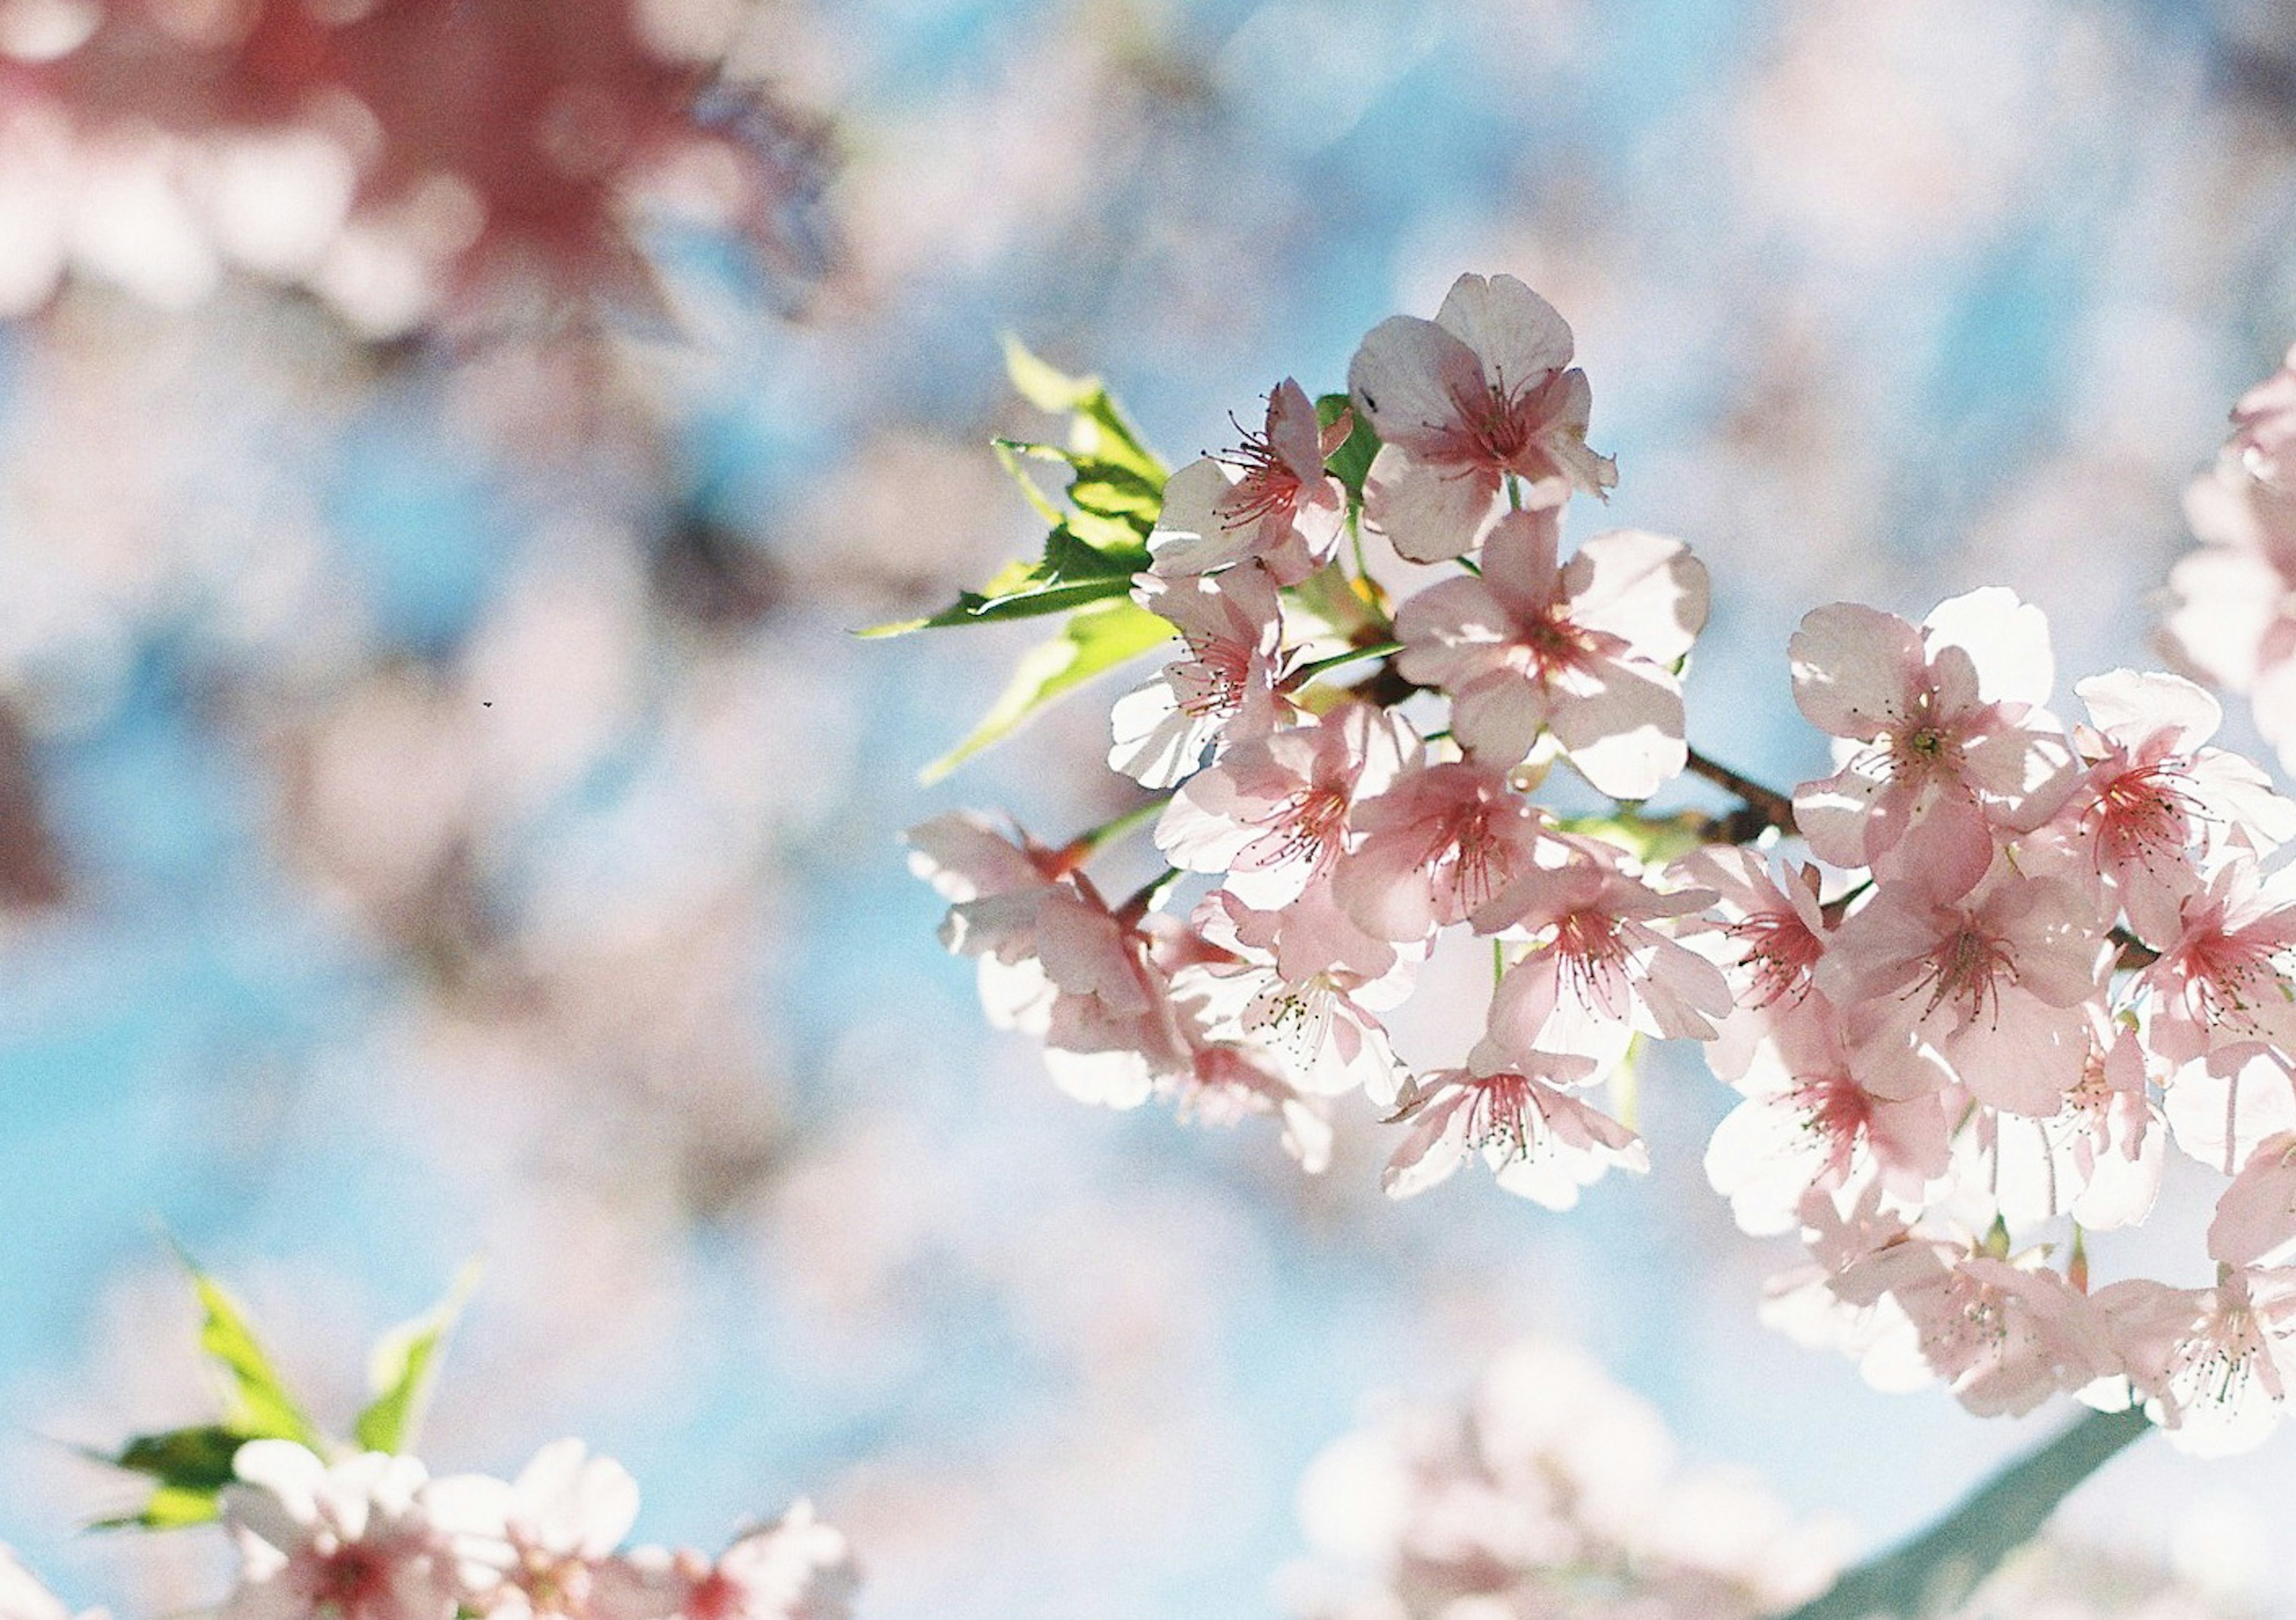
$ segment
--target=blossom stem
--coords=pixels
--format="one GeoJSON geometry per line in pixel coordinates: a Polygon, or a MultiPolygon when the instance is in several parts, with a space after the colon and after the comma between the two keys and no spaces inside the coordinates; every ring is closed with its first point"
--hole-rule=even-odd
{"type": "Polygon", "coordinates": [[[1790,837],[1797,834],[1792,801],[1788,796],[1756,782],[1692,749],[1687,755],[1687,769],[1741,799],[1763,825],[1790,837]]]}
{"type": "Polygon", "coordinates": [[[1174,796],[1171,792],[1162,793],[1076,836],[1062,851],[1063,859],[1071,865],[1085,859],[1154,819],[1174,796]]]}
{"type": "Polygon", "coordinates": [[[1342,652],[1300,666],[1284,682],[1286,689],[1297,689],[1324,673],[1360,662],[1386,658],[1401,650],[1401,643],[1392,640],[1386,640],[1362,646],[1349,648],[1342,652]]]}
{"type": "Polygon", "coordinates": [[[2152,1427],[2139,1406],[2115,1412],[2090,1412],[2053,1440],[2009,1465],[1932,1526],[1906,1542],[1847,1573],[1830,1591],[1793,1611],[1782,1620],[1864,1620],[1875,1616],[1895,1620],[1932,1620],[1957,1610],[2005,1558],[2033,1537],[2065,1495],[2152,1427]]]}

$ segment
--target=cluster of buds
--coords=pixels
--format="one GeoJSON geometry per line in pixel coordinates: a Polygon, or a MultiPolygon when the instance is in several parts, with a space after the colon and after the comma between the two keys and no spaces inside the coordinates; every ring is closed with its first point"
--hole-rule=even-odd
{"type": "MultiPolygon", "coordinates": [[[[2078,685],[2087,718],[2068,727],[2052,714],[2053,655],[2041,613],[1997,588],[1948,600],[1919,625],[1854,604],[1809,613],[1789,648],[1795,702],[1835,744],[1836,772],[1782,795],[1689,752],[1678,676],[1707,612],[1706,573],[1678,540],[1618,530],[1562,547],[1564,506],[1615,478],[1586,442],[1589,391],[1562,317],[1518,281],[1467,275],[1431,322],[1398,316],[1371,332],[1324,414],[1289,381],[1270,394],[1265,432],[1171,476],[1132,596],[1179,636],[1180,654],[1115,707],[1111,766],[1168,796],[1153,824],[1167,876],[1111,907],[1081,870],[1099,835],[1053,850],[955,814],[915,830],[916,863],[955,902],[943,939],[976,958],[993,1020],[1040,1036],[1063,1084],[1116,1106],[1164,1095],[1193,1110],[1280,1112],[1299,1157],[1321,1164],[1330,1099],[1359,1089],[1402,1135],[1384,1173],[1390,1193],[1416,1193],[1480,1155],[1506,1188],[1559,1209],[1612,1166],[1644,1167],[1642,1141],[1603,1101],[1641,1036],[1696,1040],[1743,1099],[1714,1135],[1707,1168],[1749,1233],[1800,1232],[1814,1263],[1774,1286],[1767,1313],[1782,1327],[1848,1348],[1878,1383],[1943,1379],[1972,1410],[2021,1413],[2061,1389],[2110,1409],[2136,1404],[2196,1451],[2251,1445],[2277,1420],[2296,1345],[2296,875],[2277,863],[2296,814],[2256,764],[2213,745],[2218,702],[2182,676],[2119,670],[2078,685]],[[2131,1277],[2091,1289],[2087,1234],[2144,1220],[2171,1148],[2229,1178],[2210,1229],[2204,1287],[2131,1277]],[[1397,1056],[1382,1021],[1447,933],[1492,941],[1496,977],[1484,1024],[1457,1066],[1417,1070],[1397,1056]],[[1726,819],[1644,817],[1639,803],[1688,768],[1731,787],[1748,809],[1726,819]],[[1363,566],[1364,538],[1454,572],[1397,604],[1363,566]],[[1615,818],[1561,818],[1539,797],[1558,762],[1619,805],[1615,818]],[[1184,917],[1159,909],[1188,873],[1218,879],[1184,917]]],[[[2278,431],[2256,405],[2220,473],[2275,500],[2278,431]]]]}

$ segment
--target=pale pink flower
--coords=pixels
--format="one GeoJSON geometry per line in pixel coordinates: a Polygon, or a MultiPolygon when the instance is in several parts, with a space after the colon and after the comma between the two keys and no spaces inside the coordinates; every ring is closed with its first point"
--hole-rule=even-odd
{"type": "MultiPolygon", "coordinates": [[[[1283,943],[1292,918],[1287,913],[1252,910],[1218,892],[1198,908],[1194,925],[1217,954],[1174,969],[1170,980],[1173,999],[1210,1039],[1251,1048],[1265,1053],[1302,1092],[1331,1096],[1361,1088],[1381,1106],[1391,1104],[1402,1078],[1377,1012],[1398,1006],[1410,992],[1412,964],[1390,946],[1382,945],[1387,968],[1378,974],[1357,972],[1339,962],[1288,961],[1283,943]]],[[[1318,888],[1294,907],[1327,909],[1333,923],[1345,924],[1325,890],[1318,888]]]]}
{"type": "Polygon", "coordinates": [[[2047,700],[2052,668],[2046,621],[2007,591],[1995,587],[1943,603],[1920,628],[1874,609],[1840,603],[1807,614],[1789,648],[1796,702],[1813,725],[1858,746],[1835,777],[1801,784],[1794,794],[1796,825],[1820,859],[1838,866],[1920,869],[1937,892],[1946,895],[1975,886],[1991,860],[1997,831],[2025,831],[2048,818],[2070,786],[2075,761],[2038,706],[2047,700]]]}
{"type": "Polygon", "coordinates": [[[1374,705],[1349,702],[1312,723],[1289,728],[1231,748],[1181,786],[1157,821],[1154,842],[1177,868],[1228,875],[1224,887],[1257,909],[1289,905],[1331,868],[1348,843],[1350,809],[1357,799],[1376,796],[1421,755],[1419,736],[1400,717],[1374,705]]]}
{"type": "Polygon", "coordinates": [[[1480,1152],[1501,1187],[1559,1212],[1575,1205],[1582,1189],[1614,1166],[1645,1172],[1648,1155],[1640,1139],[1624,1125],[1556,1087],[1586,1079],[1593,1067],[1585,1058],[1562,1054],[1529,1054],[1517,1066],[1444,1069],[1419,1078],[1405,1090],[1395,1119],[1413,1128],[1383,1172],[1382,1184],[1392,1197],[1410,1196],[1447,1179],[1467,1155],[1480,1152]]]}
{"type": "Polygon", "coordinates": [[[1841,1191],[1870,1176],[1894,1207],[1915,1213],[1948,1165],[1953,1117],[1946,1075],[1931,1062],[1868,1066],[1843,1042],[1838,1020],[1828,1010],[1822,1016],[1797,1020],[1755,1053],[1738,1087],[1747,1098],[1718,1124],[1704,1155],[1709,1181],[1728,1200],[1742,1230],[1759,1237],[1795,1229],[1811,1191],[1841,1191]],[[1887,1093],[1869,1083],[1878,1072],[1896,1082],[1887,1093]]]}
{"type": "Polygon", "coordinates": [[[844,1534],[819,1519],[809,1503],[800,1500],[778,1520],[740,1537],[714,1561],[687,1549],[638,1548],[601,1571],[594,1612],[603,1620],[848,1620],[858,1576],[844,1534]]]}
{"type": "Polygon", "coordinates": [[[1329,1166],[1332,1136],[1327,1105],[1323,1096],[1312,1095],[1296,1084],[1281,1059],[1262,1041],[1224,1039],[1208,1021],[1203,1004],[1182,1002],[1188,1056],[1185,1065],[1162,1079],[1161,1089],[1172,1100],[1178,1119],[1228,1126],[1249,1115],[1272,1115],[1281,1122],[1283,1146],[1306,1173],[1320,1174],[1329,1166]]]}
{"type": "Polygon", "coordinates": [[[421,1501],[427,1472],[416,1460],[370,1451],[329,1465],[304,1447],[284,1440],[260,1439],[242,1445],[234,1460],[237,1482],[225,1487],[220,1499],[222,1519],[242,1556],[239,1579],[220,1610],[223,1620],[451,1620],[463,1595],[451,1548],[421,1501]]]}
{"type": "Polygon", "coordinates": [[[2253,1449],[2276,1427],[2284,1413],[2291,1369],[2296,1368],[2296,1272],[2226,1269],[2214,1287],[2179,1289],[2146,1279],[2128,1279],[2099,1290],[2093,1302],[2110,1323],[2128,1380],[2151,1417],[2178,1449],[2200,1455],[2221,1455],[2253,1449]]]}
{"type": "Polygon", "coordinates": [[[2149,1048],[2173,1065],[2182,1065],[2244,1047],[2265,1046],[2284,1056],[2296,1054],[2296,1003],[2288,988],[2296,966],[2296,874],[2285,869],[2267,878],[2251,858],[2238,856],[2217,869],[2205,889],[2184,900],[2177,934],[2159,942],[2161,956],[2141,973],[2138,984],[2150,997],[2144,1032],[2149,1048]]]}
{"type": "Polygon", "coordinates": [[[1911,1237],[1875,1251],[1836,1273],[1834,1291],[1852,1303],[1869,1303],[1885,1293],[1913,1325],[1923,1361],[1967,1409],[1979,1415],[2022,1414],[2058,1390],[2076,1390],[2122,1370],[2107,1322],[2088,1300],[2056,1272],[2033,1263],[2019,1263],[1949,1241],[1911,1237]]]}
{"type": "Polygon", "coordinates": [[[1170,621],[1186,646],[1186,655],[1114,703],[1110,767],[1152,788],[1171,787],[1199,769],[1206,751],[1268,734],[1292,711],[1282,694],[1282,619],[1275,585],[1263,569],[1249,563],[1212,577],[1165,580],[1150,573],[1136,576],[1133,595],[1141,605],[1170,621]]]}
{"type": "Polygon", "coordinates": [[[2177,601],[2162,625],[2168,647],[2198,675],[2250,698],[2257,730],[2277,750],[2283,769],[2296,769],[2296,489],[2256,479],[2229,455],[2187,487],[2184,499],[2187,521],[2203,546],[2180,560],[2170,572],[2169,586],[2177,601]]]}
{"type": "Polygon", "coordinates": [[[2229,1048],[2173,1072],[2164,1087],[2161,1112],[2183,1152],[2229,1176],[2237,1172],[2267,1137],[2296,1129],[2296,1080],[2292,1080],[2288,1058],[2253,1047],[2229,1048]]]}
{"type": "Polygon", "coordinates": [[[2224,846],[2267,852],[2296,835],[2296,805],[2275,794],[2265,773],[2246,759],[2205,744],[2222,720],[2219,705],[2206,691],[2173,675],[2120,670],[2083,680],[2078,687],[2093,724],[2075,728],[2075,743],[2088,769],[2057,819],[2088,852],[2088,870],[2109,884],[2141,938],[2156,941],[2173,932],[2182,899],[2205,883],[2204,863],[2224,846]]]}
{"type": "Polygon", "coordinates": [[[1816,972],[1816,984],[1837,1007],[1854,1007],[1931,1046],[1975,1098],[1993,1106],[2039,1118],[2059,1114],[2065,1094],[2079,1083],[2090,1048],[2089,1001],[2103,995],[2113,952],[2084,894],[2068,881],[2016,876],[2005,864],[1976,891],[1942,900],[1915,875],[1890,879],[1835,931],[1816,972]]]}
{"type": "Polygon", "coordinates": [[[1678,540],[1639,531],[1614,531],[1589,539],[1565,564],[1558,562],[1560,512],[1550,508],[1511,513],[1499,520],[1485,545],[1480,574],[1444,580],[1404,603],[1396,618],[1399,669],[1409,679],[1444,689],[1453,700],[1452,734],[1464,748],[1505,767],[1524,760],[1541,734],[1549,731],[1592,785],[1617,799],[1641,800],[1681,771],[1686,758],[1680,686],[1673,671],[1704,623],[1709,598],[1705,570],[1678,540]]]}
{"type": "Polygon", "coordinates": [[[1456,556],[1473,547],[1508,478],[1526,481],[1525,503],[1535,506],[1561,505],[1573,489],[1599,493],[1615,482],[1615,467],[1585,445],[1592,395],[1583,371],[1569,367],[1573,348],[1570,327],[1546,301],[1513,277],[1466,275],[1455,284],[1433,322],[1398,315],[1372,329],[1351,361],[1348,376],[1351,399],[1382,441],[1365,481],[1364,522],[1412,561],[1431,562],[1456,556]]]}
{"type": "Polygon", "coordinates": [[[953,812],[911,829],[912,867],[955,900],[942,926],[941,940],[953,953],[979,958],[980,996],[990,1024],[1037,1036],[1046,1042],[1047,1067],[1058,1083],[1080,1099],[1122,1108],[1145,1102],[1158,1076],[1183,1069],[1186,1061],[1163,971],[1152,960],[1152,942],[1134,916],[1118,917],[1075,864],[1076,851],[1050,851],[1016,831],[1009,840],[970,813],[953,812]]]}
{"type": "Polygon", "coordinates": [[[1358,925],[1375,937],[1399,942],[1424,940],[1438,925],[1453,925],[1484,909],[1536,861],[1539,845],[1554,843],[1543,812],[1513,787],[1505,769],[1472,760],[1424,765],[1404,770],[1382,794],[1357,802],[1351,821],[1362,842],[1339,862],[1332,879],[1336,897],[1358,925]]]}
{"type": "Polygon", "coordinates": [[[2090,1044],[2079,1081],[2065,1094],[2059,1113],[2043,1119],[1976,1105],[1958,1142],[1968,1160],[1962,1180],[1983,1190],[1998,1215],[2013,1227],[2023,1227],[2068,1213],[2086,1229],[2105,1229],[2136,1224],[2148,1214],[2157,1196],[2163,1166],[2166,1132],[2159,1112],[2149,1099],[2143,1054],[2133,1032],[2092,1004],[2090,1044]]]}
{"type": "Polygon", "coordinates": [[[1621,1059],[1635,1033],[1709,1040],[1733,1002],[1721,969],[1655,925],[1702,909],[1715,900],[1710,891],[1686,889],[1664,894],[1609,860],[1590,858],[1528,874],[1480,924],[1499,920],[1535,940],[1532,950],[1507,968],[1494,993],[1485,1047],[1490,1064],[1546,1048],[1591,1057],[1604,1072],[1621,1059]]]}
{"type": "Polygon", "coordinates": [[[2286,1262],[2296,1242],[2296,1132],[2280,1132],[2259,1144],[2249,1161],[2220,1195],[2208,1236],[2208,1253],[2221,1265],[2244,1269],[2286,1262]]]}
{"type": "Polygon", "coordinates": [[[519,1620],[529,1616],[588,1616],[596,1567],[620,1544],[636,1521],[639,1503],[637,1485],[626,1470],[609,1459],[589,1456],[582,1441],[569,1438],[542,1448],[512,1483],[480,1476],[458,1476],[431,1481],[422,1493],[423,1505],[436,1525],[451,1536],[466,1585],[488,1614],[519,1620]]]}
{"type": "Polygon", "coordinates": [[[2292,348],[2277,370],[2242,396],[2230,415],[2234,428],[2226,448],[2252,477],[2268,483],[2284,483],[2288,457],[2296,446],[2296,348],[2292,348]]]}
{"type": "Polygon", "coordinates": [[[1348,439],[1353,422],[1345,413],[1328,428],[1320,426],[1314,403],[1295,381],[1287,378],[1269,393],[1265,426],[1259,433],[1243,429],[1241,448],[1189,463],[1168,479],[1155,532],[1151,535],[1152,572],[1167,579],[1207,574],[1257,559],[1278,585],[1297,586],[1332,556],[1343,530],[1347,497],[1341,485],[1325,473],[1325,461],[1348,439]]]}
{"type": "Polygon", "coordinates": [[[1677,884],[1711,891],[1717,897],[1709,917],[1683,918],[1677,930],[1685,943],[1718,961],[1730,984],[1734,1004],[1708,1043],[1708,1062],[1718,1079],[1734,1082],[1744,1073],[1758,1048],[1815,995],[1814,975],[1829,930],[1819,899],[1820,873],[1807,863],[1780,879],[1762,855],[1737,846],[1710,844],[1675,863],[1667,876],[1677,884]]]}

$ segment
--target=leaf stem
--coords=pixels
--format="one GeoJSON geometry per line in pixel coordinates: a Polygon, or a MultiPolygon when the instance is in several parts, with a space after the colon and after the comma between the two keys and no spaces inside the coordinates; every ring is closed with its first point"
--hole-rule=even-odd
{"type": "Polygon", "coordinates": [[[1935,1525],[1890,1551],[1849,1572],[1826,1594],[1794,1610],[1782,1620],[1934,1620],[1958,1608],[2007,1556],[2035,1536],[2064,1496],[2152,1427],[2140,1406],[2116,1412],[2090,1412],[2051,1441],[2007,1466],[1935,1525]]]}
{"type": "Polygon", "coordinates": [[[1349,649],[1300,666],[1284,682],[1286,689],[1297,689],[1324,673],[1357,662],[1387,658],[1401,650],[1402,643],[1393,640],[1386,640],[1349,649]]]}
{"type": "Polygon", "coordinates": [[[1175,795],[1170,791],[1158,794],[1082,833],[1070,842],[1062,851],[1062,861],[1072,866],[1154,819],[1175,795]]]}

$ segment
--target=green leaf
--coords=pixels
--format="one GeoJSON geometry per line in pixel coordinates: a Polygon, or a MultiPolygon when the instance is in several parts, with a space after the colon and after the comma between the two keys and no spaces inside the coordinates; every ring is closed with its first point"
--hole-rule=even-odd
{"type": "Polygon", "coordinates": [[[426,1312],[391,1329],[378,1343],[371,1354],[368,1377],[374,1397],[356,1419],[354,1437],[365,1450],[397,1453],[411,1449],[428,1399],[443,1342],[478,1280],[479,1267],[466,1263],[446,1296],[426,1312]]]}
{"type": "Polygon", "coordinates": [[[315,1451],[324,1451],[324,1440],[297,1404],[237,1302],[179,1248],[178,1254],[191,1278],[203,1312],[200,1347],[224,1369],[230,1385],[224,1426],[248,1438],[274,1437],[292,1440],[315,1451]]]}
{"type": "Polygon", "coordinates": [[[1123,415],[1097,376],[1073,377],[1060,372],[1030,352],[1015,335],[1007,333],[1004,340],[1008,376],[1022,397],[1043,411],[1071,416],[1069,449],[1080,459],[1117,464],[1147,478],[1160,489],[1167,472],[1123,415]]]}
{"type": "MultiPolygon", "coordinates": [[[[1351,431],[1347,440],[1326,459],[1326,472],[1340,480],[1353,500],[1360,502],[1365,481],[1381,441],[1362,412],[1353,412],[1351,431]]],[[[1327,428],[1338,420],[1341,413],[1351,408],[1347,394],[1330,394],[1318,398],[1316,407],[1319,422],[1327,428]]]]}
{"type": "Polygon", "coordinates": [[[2120,1412],[2090,1412],[2055,1439],[2008,1466],[1933,1526],[1899,1547],[1849,1572],[1826,1594],[1795,1610],[1783,1620],[1936,1620],[1958,1609],[2008,1555],[2034,1537],[2064,1495],[2151,1427],[2140,1407],[2120,1412]]]}
{"type": "Polygon", "coordinates": [[[928,783],[940,779],[973,754],[1010,735],[1047,703],[1098,674],[1177,637],[1175,627],[1124,596],[1084,607],[1072,616],[1061,635],[1027,653],[989,713],[955,748],[924,769],[921,778],[928,783]]]}
{"type": "Polygon", "coordinates": [[[223,1425],[206,1425],[133,1437],[117,1456],[103,1459],[112,1466],[153,1477],[165,1489],[213,1493],[234,1480],[233,1460],[239,1448],[254,1436],[223,1425]]]}
{"type": "Polygon", "coordinates": [[[88,1528],[99,1530],[134,1528],[154,1529],[178,1528],[212,1521],[218,1517],[219,1509],[216,1493],[164,1485],[156,1490],[145,1507],[135,1514],[118,1516],[93,1521],[88,1528]]]}

